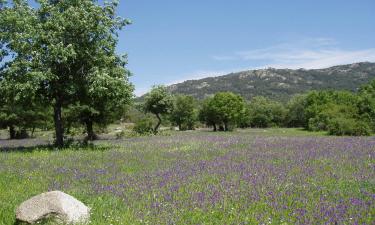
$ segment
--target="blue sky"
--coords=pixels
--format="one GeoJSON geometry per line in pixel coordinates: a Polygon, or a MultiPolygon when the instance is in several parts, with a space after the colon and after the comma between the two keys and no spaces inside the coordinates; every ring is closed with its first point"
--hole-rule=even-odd
{"type": "Polygon", "coordinates": [[[129,62],[128,67],[133,73],[131,80],[135,86],[137,95],[144,94],[153,84],[170,84],[187,80],[220,75],[243,70],[269,67],[284,68],[321,68],[341,64],[363,61],[375,61],[375,0],[236,0],[160,0],[156,1],[148,0],[120,0],[118,15],[132,20],[133,24],[121,31],[118,52],[128,54],[129,62]]]}

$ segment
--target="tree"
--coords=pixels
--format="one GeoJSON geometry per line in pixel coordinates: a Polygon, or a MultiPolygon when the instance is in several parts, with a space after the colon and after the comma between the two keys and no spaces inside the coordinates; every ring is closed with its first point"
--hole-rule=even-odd
{"type": "Polygon", "coordinates": [[[100,6],[96,1],[88,0],[74,0],[58,1],[38,0],[39,8],[31,8],[26,0],[18,0],[1,11],[0,22],[1,31],[0,38],[12,52],[16,53],[13,60],[24,64],[28,69],[27,74],[39,81],[37,93],[43,97],[44,102],[52,103],[53,107],[56,139],[56,145],[62,148],[64,141],[64,134],[62,112],[62,108],[76,103],[90,107],[88,118],[92,118],[93,109],[98,110],[91,106],[108,97],[104,93],[113,82],[120,86],[123,92],[119,95],[127,96],[131,90],[127,80],[128,74],[124,68],[125,62],[123,58],[115,54],[115,49],[117,42],[117,31],[130,22],[116,16],[115,11],[118,2],[106,2],[100,6]]]}
{"type": "Polygon", "coordinates": [[[154,128],[154,133],[157,133],[160,125],[162,121],[161,116],[161,115],[165,115],[170,113],[172,111],[173,107],[173,98],[171,94],[167,91],[166,87],[162,86],[154,86],[150,92],[146,95],[145,99],[144,108],[146,112],[149,112],[153,114],[157,117],[158,121],[155,127],[154,128]]]}
{"type": "Polygon", "coordinates": [[[275,126],[280,126],[284,125],[284,123],[287,112],[281,103],[277,102],[261,96],[253,98],[250,102],[248,106],[249,110],[250,124],[253,127],[261,127],[263,128],[275,126]]]}
{"type": "Polygon", "coordinates": [[[195,104],[195,99],[191,96],[183,95],[179,95],[175,97],[173,109],[171,113],[171,121],[179,127],[179,130],[194,129],[194,125],[196,120],[197,114],[195,107],[196,103],[195,104]]]}
{"type": "Polygon", "coordinates": [[[306,104],[306,94],[297,94],[299,95],[294,95],[289,101],[287,104],[287,107],[286,107],[288,111],[286,117],[286,125],[290,127],[305,127],[305,124],[307,124],[306,119],[305,112],[306,104]]]}
{"type": "Polygon", "coordinates": [[[312,91],[307,94],[306,101],[306,106],[304,112],[306,120],[305,128],[311,130],[319,131],[320,130],[327,130],[328,126],[329,120],[339,115],[345,118],[356,118],[358,114],[357,103],[358,105],[358,96],[353,93],[346,91],[312,91]]]}
{"type": "Polygon", "coordinates": [[[321,106],[320,109],[319,113],[314,117],[309,119],[308,128],[310,130],[315,131],[328,130],[330,124],[332,120],[339,118],[342,118],[341,122],[345,121],[344,120],[348,121],[348,119],[356,120],[359,119],[358,116],[358,108],[354,105],[350,105],[338,104],[333,102],[329,102],[321,106]]]}
{"type": "Polygon", "coordinates": [[[217,123],[220,122],[219,114],[216,112],[213,106],[213,99],[214,98],[210,97],[204,100],[199,111],[198,117],[200,121],[210,127],[211,126],[213,127],[213,131],[217,131],[217,123]]]}
{"type": "Polygon", "coordinates": [[[359,91],[359,100],[358,104],[359,112],[361,119],[368,122],[373,132],[375,132],[375,79],[374,79],[367,84],[362,86],[359,91]]]}
{"type": "Polygon", "coordinates": [[[344,135],[359,136],[367,136],[371,134],[371,130],[366,122],[361,120],[357,120],[352,118],[348,118],[342,117],[339,116],[331,119],[328,124],[328,134],[332,135],[336,135],[340,136],[344,135]]]}
{"type": "Polygon", "coordinates": [[[240,96],[230,92],[218,92],[214,97],[209,99],[204,103],[200,113],[200,120],[204,122],[208,125],[213,125],[215,132],[217,129],[217,125],[222,126],[223,131],[228,131],[239,124],[241,118],[246,112],[244,99],[240,96]]]}
{"type": "Polygon", "coordinates": [[[132,97],[133,87],[128,81],[128,71],[124,69],[124,65],[107,65],[108,68],[114,67],[112,71],[104,70],[106,71],[98,71],[95,75],[91,76],[87,84],[82,89],[79,96],[79,102],[75,107],[81,122],[86,125],[87,137],[88,140],[92,140],[97,139],[93,129],[94,122],[100,126],[105,126],[121,118],[126,110],[126,106],[129,104],[132,97]],[[87,90],[85,94],[81,93],[87,90]]]}
{"type": "Polygon", "coordinates": [[[8,62],[10,63],[5,63],[2,69],[0,77],[0,127],[7,128],[9,129],[9,135],[10,139],[19,138],[24,138],[28,137],[27,129],[32,129],[32,135],[36,127],[42,127],[48,120],[49,112],[50,108],[44,107],[35,92],[38,83],[26,74],[25,69],[22,65],[17,65],[16,62],[8,62]]]}

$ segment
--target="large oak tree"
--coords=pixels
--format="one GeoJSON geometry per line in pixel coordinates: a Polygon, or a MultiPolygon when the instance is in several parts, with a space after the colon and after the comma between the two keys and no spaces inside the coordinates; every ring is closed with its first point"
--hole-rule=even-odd
{"type": "Polygon", "coordinates": [[[44,102],[53,106],[54,120],[57,146],[62,148],[64,141],[64,134],[62,112],[62,108],[75,104],[84,105],[87,110],[85,114],[88,127],[97,119],[98,112],[103,111],[102,106],[97,103],[111,102],[108,106],[116,106],[127,103],[131,97],[133,88],[128,81],[129,72],[125,69],[126,59],[116,54],[115,49],[118,41],[117,34],[118,30],[129,24],[129,21],[116,16],[117,1],[105,3],[101,6],[97,1],[87,0],[37,0],[39,6],[35,8],[31,7],[26,0],[15,0],[8,4],[4,4],[1,9],[0,26],[0,39],[6,49],[13,53],[12,62],[17,62],[27,69],[26,77],[38,81],[38,87],[36,91],[44,102]]]}

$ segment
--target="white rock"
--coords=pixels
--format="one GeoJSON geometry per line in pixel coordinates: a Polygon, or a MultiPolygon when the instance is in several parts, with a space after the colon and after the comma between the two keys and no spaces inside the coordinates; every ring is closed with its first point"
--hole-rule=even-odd
{"type": "Polygon", "coordinates": [[[55,218],[65,223],[71,224],[84,223],[88,222],[89,218],[89,208],[84,205],[84,204],[73,197],[60,191],[52,191],[35,196],[24,202],[17,208],[16,213],[16,219],[21,222],[34,223],[45,218],[55,218]]]}

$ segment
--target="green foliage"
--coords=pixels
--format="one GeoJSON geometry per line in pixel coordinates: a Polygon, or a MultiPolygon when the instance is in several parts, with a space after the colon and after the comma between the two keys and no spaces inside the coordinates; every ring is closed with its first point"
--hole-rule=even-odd
{"type": "Polygon", "coordinates": [[[218,113],[215,112],[213,106],[212,108],[213,102],[213,98],[211,97],[207,98],[202,102],[202,103],[201,107],[199,111],[198,117],[200,121],[208,126],[212,126],[214,129],[215,132],[217,130],[216,123],[220,120],[219,117],[218,113]]]}
{"type": "Polygon", "coordinates": [[[79,116],[79,121],[86,125],[88,134],[90,137],[90,128],[92,130],[92,124],[95,123],[101,126],[105,126],[117,120],[121,119],[125,112],[127,105],[129,105],[132,97],[133,87],[128,81],[129,72],[119,65],[114,65],[111,71],[103,70],[102,72],[96,71],[94,76],[90,77],[88,85],[81,88],[84,90],[88,90],[87,95],[83,94],[85,92],[79,94],[79,102],[75,106],[75,111],[79,116]]]}
{"type": "Polygon", "coordinates": [[[213,126],[216,131],[218,125],[220,130],[228,131],[233,129],[235,127],[240,124],[242,118],[246,112],[244,99],[240,96],[230,92],[219,92],[212,98],[210,98],[204,102],[199,116],[200,120],[205,123],[209,126],[213,126]]]}
{"type": "Polygon", "coordinates": [[[156,133],[162,121],[161,117],[159,116],[163,115],[170,114],[173,108],[173,98],[171,94],[167,91],[166,87],[162,86],[154,86],[150,92],[149,92],[145,98],[144,109],[147,112],[149,112],[153,114],[157,117],[158,121],[158,122],[154,128],[154,132],[156,133]]]}
{"type": "Polygon", "coordinates": [[[125,69],[126,57],[117,55],[115,51],[117,43],[117,31],[130,22],[116,16],[117,1],[106,2],[102,5],[90,0],[75,1],[77,0],[58,1],[38,0],[38,8],[32,8],[27,1],[14,1],[0,11],[0,39],[3,46],[15,53],[8,64],[7,71],[24,69],[23,75],[26,81],[36,82],[35,91],[44,101],[52,104],[54,109],[54,117],[56,137],[56,144],[63,147],[62,108],[73,105],[77,109],[77,113],[89,128],[93,122],[105,124],[109,123],[124,104],[129,102],[133,88],[128,81],[129,72],[125,69]]]}
{"type": "Polygon", "coordinates": [[[354,94],[350,92],[344,91],[313,91],[308,93],[306,99],[306,103],[304,113],[306,120],[304,127],[310,130],[327,130],[328,122],[331,119],[335,117],[340,116],[347,118],[352,118],[356,117],[358,113],[357,111],[358,97],[354,94]]]}
{"type": "Polygon", "coordinates": [[[128,107],[123,117],[122,122],[129,123],[136,123],[141,120],[148,119],[152,121],[154,124],[156,121],[156,119],[153,114],[149,113],[145,113],[144,106],[144,104],[136,103],[137,104],[133,104],[128,107]]]}
{"type": "Polygon", "coordinates": [[[51,110],[43,104],[35,93],[37,83],[25,75],[24,71],[16,70],[8,70],[1,73],[0,78],[0,127],[5,128],[9,128],[9,136],[11,139],[16,138],[22,138],[29,137],[26,130],[29,129],[33,131],[36,127],[43,128],[47,127],[49,120],[51,110]]]}
{"type": "Polygon", "coordinates": [[[334,135],[369,135],[373,131],[375,102],[371,92],[371,83],[360,89],[359,94],[355,94],[347,91],[312,91],[303,96],[299,96],[291,100],[288,106],[289,111],[287,118],[287,122],[290,127],[296,124],[302,125],[307,129],[311,131],[328,131],[329,134],[334,135]]]}
{"type": "Polygon", "coordinates": [[[355,119],[356,118],[358,114],[358,110],[356,106],[354,105],[340,105],[333,103],[328,103],[323,105],[319,108],[321,109],[319,113],[314,117],[309,119],[309,130],[315,131],[326,130],[328,129],[328,125],[330,121],[331,120],[338,117],[355,119]]]}
{"type": "Polygon", "coordinates": [[[250,126],[255,127],[260,127],[262,128],[279,126],[279,127],[283,125],[287,112],[281,103],[268,99],[264,97],[254,97],[250,102],[248,106],[249,112],[250,126]]]}
{"type": "Polygon", "coordinates": [[[306,102],[307,95],[305,94],[297,94],[299,95],[294,95],[288,102],[286,107],[288,112],[287,112],[285,124],[289,127],[305,127],[306,122],[305,109],[307,106],[307,100],[306,102]]]}
{"type": "Polygon", "coordinates": [[[361,119],[368,122],[373,132],[375,132],[375,79],[360,88],[359,95],[359,100],[358,104],[359,112],[361,119]]]}
{"type": "Polygon", "coordinates": [[[153,132],[153,121],[149,118],[145,118],[136,122],[133,128],[133,131],[139,134],[143,135],[148,134],[152,134],[153,132]]]}
{"type": "Polygon", "coordinates": [[[371,130],[367,123],[364,121],[356,120],[352,118],[337,117],[330,120],[329,120],[327,129],[330,135],[336,135],[340,136],[344,135],[359,136],[366,136],[371,134],[371,130]]]}
{"type": "Polygon", "coordinates": [[[150,112],[154,114],[166,114],[170,113],[173,108],[173,98],[172,96],[167,90],[164,86],[154,86],[151,91],[149,92],[145,98],[145,103],[144,108],[146,112],[150,112]]]}
{"type": "Polygon", "coordinates": [[[194,129],[195,123],[197,119],[197,115],[196,104],[195,99],[191,96],[181,95],[175,96],[173,109],[171,113],[171,121],[179,127],[179,130],[190,130],[194,129]]]}

